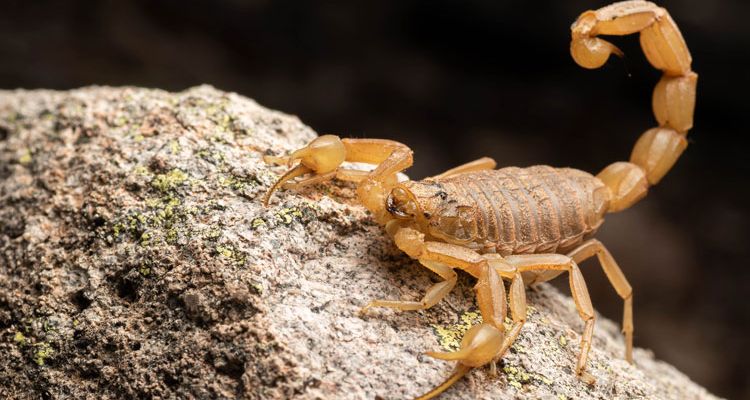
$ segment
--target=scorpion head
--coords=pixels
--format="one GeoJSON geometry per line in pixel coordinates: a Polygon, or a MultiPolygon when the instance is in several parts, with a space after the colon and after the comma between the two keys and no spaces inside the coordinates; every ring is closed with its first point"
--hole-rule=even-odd
{"type": "Polygon", "coordinates": [[[410,181],[402,182],[391,190],[386,200],[386,210],[396,219],[413,221],[420,227],[422,232],[453,242],[470,242],[476,237],[477,229],[472,207],[451,198],[440,183],[428,180],[422,181],[410,181]]]}
{"type": "Polygon", "coordinates": [[[411,191],[406,185],[401,184],[393,188],[387,196],[385,207],[389,214],[397,219],[404,220],[416,220],[420,212],[420,208],[417,199],[411,191]]]}

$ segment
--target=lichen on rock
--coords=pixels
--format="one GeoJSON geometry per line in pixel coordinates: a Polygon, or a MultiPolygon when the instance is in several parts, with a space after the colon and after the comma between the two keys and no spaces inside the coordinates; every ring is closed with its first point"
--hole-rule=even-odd
{"type": "MultiPolygon", "coordinates": [[[[42,91],[0,91],[0,397],[9,398],[411,398],[431,388],[448,375],[453,365],[423,356],[424,350],[454,348],[465,330],[478,321],[470,277],[463,275],[447,300],[427,311],[403,313],[377,309],[362,317],[358,309],[373,298],[418,298],[435,278],[400,252],[356,202],[351,185],[342,184],[295,193],[280,191],[269,208],[263,208],[259,199],[280,171],[262,163],[262,154],[284,154],[309,142],[316,134],[294,117],[263,108],[251,100],[204,86],[178,93],[132,88],[93,87],[66,92],[42,91]]],[[[477,369],[445,394],[444,398],[594,399],[605,398],[714,398],[647,350],[635,349],[635,366],[622,361],[623,343],[615,323],[599,318],[589,368],[599,382],[593,387],[580,383],[573,372],[582,325],[571,300],[546,284],[527,294],[533,309],[517,343],[499,365],[497,376],[490,376],[488,367],[477,369]]]]}

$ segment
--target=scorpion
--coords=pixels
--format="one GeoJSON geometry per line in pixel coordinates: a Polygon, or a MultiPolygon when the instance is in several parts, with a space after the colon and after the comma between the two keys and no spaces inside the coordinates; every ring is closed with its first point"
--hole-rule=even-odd
{"type": "Polygon", "coordinates": [[[650,65],[664,73],[653,91],[652,106],[658,126],[644,132],[634,145],[629,161],[613,162],[595,176],[581,170],[543,166],[495,168],[497,163],[487,156],[419,181],[399,179],[399,173],[413,164],[412,150],[400,142],[381,139],[344,139],[331,135],[323,135],[285,157],[265,156],[268,164],[287,164],[290,169],[269,189],[263,200],[265,207],[279,186],[294,189],[335,179],[356,182],[357,199],[383,227],[398,248],[443,279],[427,289],[422,301],[374,300],[362,308],[387,307],[402,310],[423,310],[434,306],[450,292],[457,282],[457,268],[476,278],[475,292],[482,321],[466,332],[457,351],[426,353],[436,359],[458,361],[455,370],[439,385],[419,398],[428,399],[439,395],[472,369],[500,360],[519,335],[526,319],[525,287],[567,273],[572,297],[583,325],[576,373],[582,381],[593,384],[595,380],[586,370],[596,316],[578,263],[595,256],[609,281],[623,301],[622,330],[625,342],[625,359],[632,364],[633,334],[633,290],[622,270],[605,246],[592,236],[602,224],[605,214],[625,210],[646,196],[649,187],[659,182],[687,147],[686,134],[692,128],[697,76],[691,69],[691,56],[681,33],[667,10],[647,1],[630,0],[583,12],[571,27],[570,53],[575,62],[586,69],[600,68],[612,54],[623,57],[621,49],[597,36],[640,33],[640,44],[650,65]],[[376,165],[372,171],[342,167],[343,162],[358,162],[376,165]],[[511,321],[508,329],[503,325],[509,309],[511,321]]]}

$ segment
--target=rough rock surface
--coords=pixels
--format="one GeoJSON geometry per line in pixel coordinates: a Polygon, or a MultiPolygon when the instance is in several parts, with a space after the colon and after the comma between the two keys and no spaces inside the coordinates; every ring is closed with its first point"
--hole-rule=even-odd
{"type": "MultiPolygon", "coordinates": [[[[66,92],[40,91],[0,91],[0,398],[67,398],[345,398],[349,399],[408,398],[422,393],[445,378],[454,365],[422,356],[424,350],[455,347],[462,332],[478,320],[469,277],[462,275],[457,289],[443,303],[423,313],[376,310],[362,318],[357,310],[372,298],[417,299],[435,278],[399,252],[360,207],[354,206],[351,186],[318,187],[302,194],[279,192],[270,208],[261,208],[259,198],[280,171],[263,166],[260,157],[265,152],[282,153],[300,147],[316,135],[296,118],[266,109],[245,98],[203,86],[174,94],[156,90],[96,87],[66,92]]],[[[635,367],[622,360],[623,344],[616,324],[599,318],[589,365],[598,382],[593,388],[578,381],[573,372],[582,325],[569,298],[546,285],[528,292],[531,314],[520,338],[493,378],[487,368],[475,370],[442,398],[591,399],[678,399],[715,398],[672,367],[654,359],[650,351],[635,349],[635,367]]]]}

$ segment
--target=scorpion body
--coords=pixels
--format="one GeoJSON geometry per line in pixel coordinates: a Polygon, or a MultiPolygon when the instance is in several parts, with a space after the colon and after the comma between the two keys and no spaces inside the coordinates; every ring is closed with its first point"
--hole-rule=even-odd
{"type": "Polygon", "coordinates": [[[324,135],[286,157],[265,157],[267,163],[294,165],[269,189],[263,202],[267,205],[272,193],[282,185],[290,189],[335,179],[357,182],[357,198],[385,228],[399,249],[443,279],[429,288],[421,301],[374,300],[362,308],[387,307],[403,310],[426,309],[436,304],[450,292],[457,282],[456,268],[477,277],[475,292],[483,322],[467,331],[457,352],[427,352],[431,357],[458,362],[455,370],[444,382],[419,398],[428,399],[440,394],[473,368],[489,364],[501,358],[517,338],[526,319],[525,286],[567,273],[572,295],[579,315],[584,323],[576,372],[585,382],[594,383],[594,378],[585,371],[596,316],[578,263],[596,256],[609,281],[623,301],[623,331],[625,338],[625,358],[632,363],[633,321],[633,291],[622,270],[604,245],[592,237],[603,221],[605,213],[625,210],[644,197],[650,186],[658,183],[671,168],[687,146],[686,133],[692,128],[697,76],[691,69],[691,57],[680,31],[666,10],[647,1],[630,0],[582,13],[571,28],[571,54],[576,63],[588,69],[601,67],[612,54],[623,56],[618,48],[597,36],[639,33],[642,48],[649,62],[664,73],[653,92],[652,105],[658,126],[643,133],[634,146],[629,161],[610,164],[595,176],[575,169],[538,166],[523,168],[509,167],[496,170],[495,160],[482,158],[421,181],[399,181],[398,173],[413,165],[412,151],[403,143],[379,139],[342,139],[332,135],[324,135]],[[343,162],[361,162],[377,165],[373,171],[347,169],[343,162]],[[504,324],[507,315],[513,320],[509,329],[504,324]]]}
{"type": "Polygon", "coordinates": [[[447,242],[468,247],[482,253],[497,253],[501,255],[540,253],[565,253],[592,236],[603,222],[603,216],[608,204],[608,191],[601,181],[586,172],[567,168],[554,168],[547,166],[534,166],[527,168],[508,167],[496,170],[485,170],[461,174],[449,177],[406,182],[402,185],[418,198],[423,210],[431,218],[425,218],[427,225],[421,230],[447,242]],[[440,223],[446,219],[446,213],[457,215],[459,224],[440,223]],[[429,201],[436,196],[439,201],[429,201]]]}

